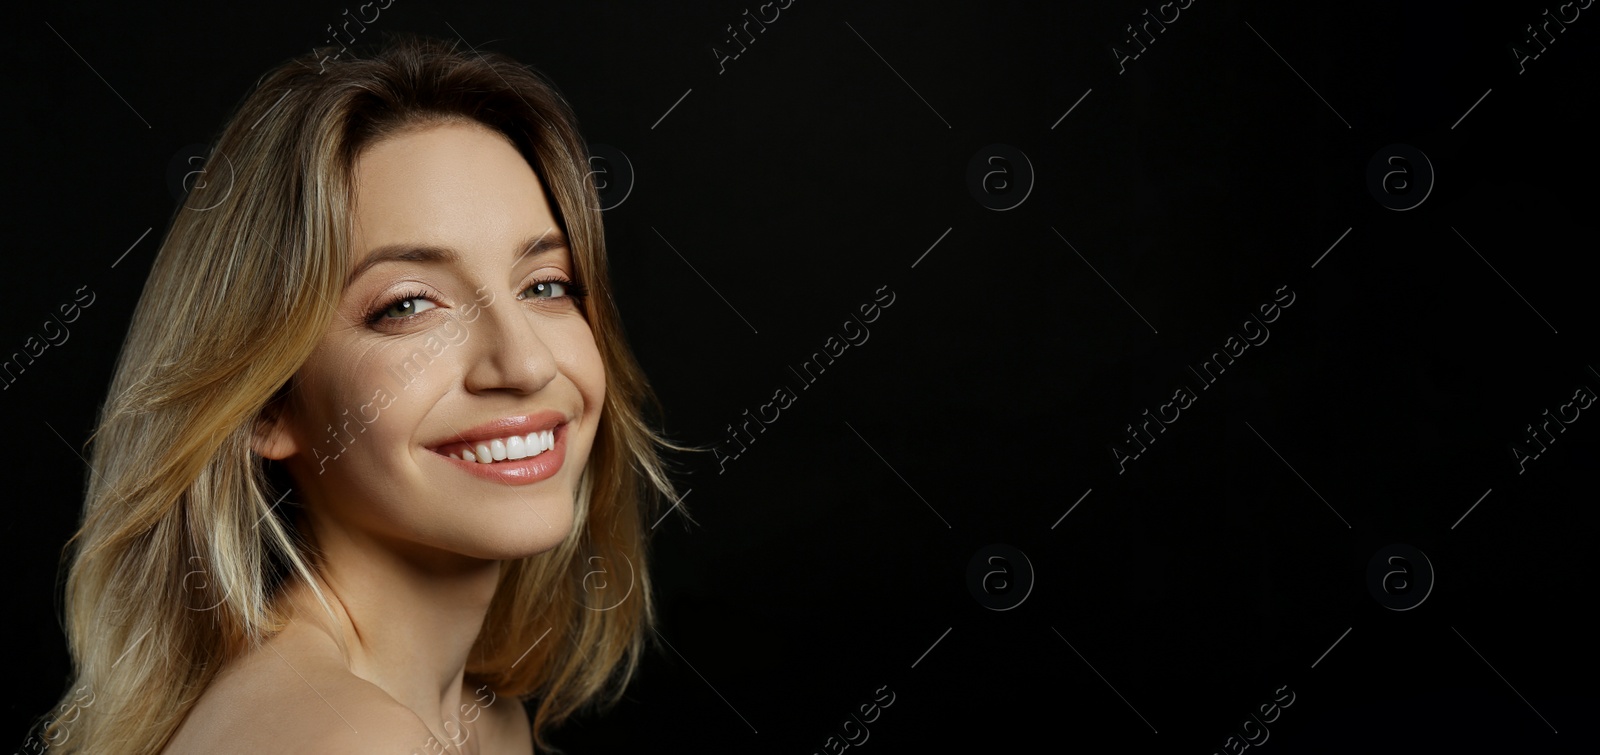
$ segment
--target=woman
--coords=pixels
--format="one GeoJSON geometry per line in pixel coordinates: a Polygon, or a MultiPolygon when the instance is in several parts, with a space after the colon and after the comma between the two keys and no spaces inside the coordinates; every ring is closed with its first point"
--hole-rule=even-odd
{"type": "Polygon", "coordinates": [[[72,540],[65,613],[76,678],[43,733],[61,752],[527,752],[555,724],[589,702],[615,702],[637,665],[653,615],[645,551],[649,511],[676,497],[658,449],[686,450],[652,431],[642,411],[656,401],[625,341],[609,288],[601,218],[570,106],[541,77],[503,56],[470,54],[436,42],[404,40],[363,61],[308,55],[273,70],[241,105],[214,147],[206,175],[176,214],[140,299],[95,432],[82,526],[72,540]],[[521,700],[537,699],[531,726],[521,700]]]}

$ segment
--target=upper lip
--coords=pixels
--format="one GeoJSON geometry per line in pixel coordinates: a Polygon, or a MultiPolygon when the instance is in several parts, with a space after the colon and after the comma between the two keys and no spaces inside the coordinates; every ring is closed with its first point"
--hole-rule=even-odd
{"type": "Polygon", "coordinates": [[[556,411],[542,411],[528,414],[509,416],[487,422],[442,439],[427,447],[434,450],[456,443],[475,444],[480,441],[486,442],[494,439],[545,431],[554,429],[568,421],[565,415],[556,411]]]}

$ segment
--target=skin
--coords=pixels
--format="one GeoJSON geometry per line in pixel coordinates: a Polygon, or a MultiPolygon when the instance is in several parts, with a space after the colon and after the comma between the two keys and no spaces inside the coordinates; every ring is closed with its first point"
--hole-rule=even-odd
{"type": "Polygon", "coordinates": [[[288,584],[283,595],[294,616],[282,632],[221,670],[166,751],[411,752],[429,739],[460,742],[466,718],[464,753],[530,752],[528,717],[517,700],[497,698],[463,679],[469,651],[480,632],[504,561],[548,551],[566,539],[573,525],[575,493],[599,423],[605,390],[605,369],[580,303],[555,286],[532,287],[539,278],[578,280],[567,248],[520,256],[526,239],[561,235],[536,174],[506,138],[476,123],[418,127],[368,147],[357,160],[352,251],[358,264],[379,247],[400,243],[451,247],[460,261],[385,261],[363,272],[346,289],[324,339],[298,373],[289,403],[257,430],[256,452],[285,463],[297,485],[292,497],[303,506],[310,537],[325,556],[321,587],[336,613],[331,620],[302,582],[288,584]],[[553,409],[569,419],[566,460],[553,478],[515,487],[469,475],[429,449],[456,433],[498,418],[553,409]],[[421,354],[425,369],[405,382],[398,365],[421,354]],[[377,325],[367,321],[373,311],[386,315],[377,325]],[[389,306],[414,292],[425,296],[389,306]]]}

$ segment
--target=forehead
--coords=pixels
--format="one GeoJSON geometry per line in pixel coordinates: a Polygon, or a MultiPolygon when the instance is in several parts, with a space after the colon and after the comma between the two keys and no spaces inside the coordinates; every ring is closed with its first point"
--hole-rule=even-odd
{"type": "Polygon", "coordinates": [[[480,124],[452,122],[409,129],[371,145],[358,155],[354,166],[353,249],[358,261],[374,248],[401,243],[439,244],[465,249],[496,249],[555,228],[555,220],[538,176],[512,143],[502,134],[480,124]]]}

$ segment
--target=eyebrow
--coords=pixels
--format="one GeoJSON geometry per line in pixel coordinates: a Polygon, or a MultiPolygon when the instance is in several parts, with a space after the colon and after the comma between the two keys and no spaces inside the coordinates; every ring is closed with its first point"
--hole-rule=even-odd
{"type": "MultiPolygon", "coordinates": [[[[378,247],[353,269],[346,282],[346,289],[369,269],[381,263],[394,262],[458,263],[462,255],[454,248],[447,246],[409,243],[398,243],[378,247]]],[[[536,237],[529,237],[517,245],[518,253],[513,265],[528,256],[536,257],[557,250],[569,248],[565,238],[559,230],[552,229],[536,237]]]]}

